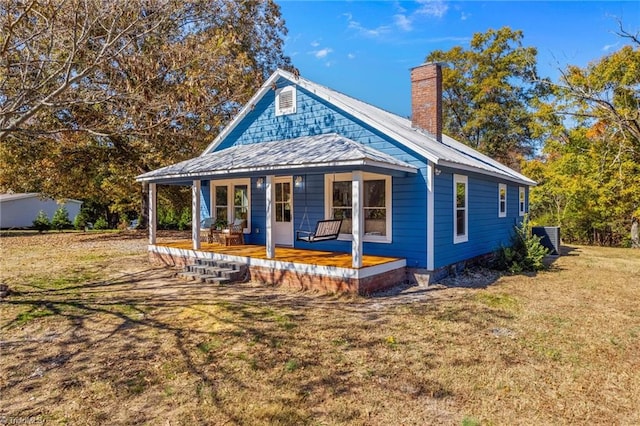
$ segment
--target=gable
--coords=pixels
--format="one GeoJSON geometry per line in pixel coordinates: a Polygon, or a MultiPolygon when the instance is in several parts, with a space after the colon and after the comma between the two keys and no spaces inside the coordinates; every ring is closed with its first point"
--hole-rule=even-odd
{"type": "Polygon", "coordinates": [[[485,155],[445,135],[440,142],[421,129],[413,127],[410,120],[391,113],[282,70],[277,70],[207,148],[202,155],[226,148],[235,144],[257,143],[271,140],[288,139],[325,133],[337,133],[364,144],[372,144],[375,149],[382,149],[390,155],[400,155],[399,159],[409,162],[414,161],[425,165],[427,160],[439,165],[490,175],[528,186],[536,185],[534,181],[485,155]],[[275,116],[275,91],[294,84],[296,91],[294,113],[275,116]]]}

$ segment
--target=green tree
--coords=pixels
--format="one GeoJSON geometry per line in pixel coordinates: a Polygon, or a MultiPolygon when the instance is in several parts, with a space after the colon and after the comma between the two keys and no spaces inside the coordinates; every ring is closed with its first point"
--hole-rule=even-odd
{"type": "Polygon", "coordinates": [[[542,134],[536,123],[535,111],[541,99],[549,94],[548,87],[541,82],[536,71],[537,50],[533,47],[523,47],[523,32],[504,27],[498,30],[489,30],[485,33],[474,33],[468,50],[458,46],[448,51],[435,50],[426,57],[427,62],[444,62],[443,77],[443,126],[447,134],[510,166],[518,168],[521,158],[532,154],[539,145],[542,134]]]}
{"type": "Polygon", "coordinates": [[[44,211],[40,210],[38,214],[34,220],[33,221],[33,227],[41,233],[50,229],[51,227],[51,223],[47,215],[44,211]]]}
{"type": "Polygon", "coordinates": [[[555,100],[546,107],[556,116],[547,126],[554,129],[540,157],[524,166],[524,172],[540,184],[530,192],[531,212],[535,222],[563,226],[563,239],[583,243],[614,245],[625,245],[628,241],[633,217],[640,217],[640,105],[640,41],[621,29],[620,35],[628,44],[583,68],[572,66],[563,71],[562,79],[552,87],[556,94],[555,100]]]}
{"type": "Polygon", "coordinates": [[[14,1],[0,2],[0,18],[3,28],[0,38],[0,167],[0,190],[37,191],[56,198],[79,198],[109,208],[109,214],[121,214],[140,208],[140,199],[146,200],[147,191],[134,181],[135,175],[199,154],[276,67],[290,68],[290,61],[283,53],[283,38],[286,32],[279,8],[273,1],[189,0],[141,0],[106,2],[98,0],[42,1],[14,1]]]}
{"type": "Polygon", "coordinates": [[[55,211],[53,216],[51,220],[51,224],[52,228],[59,231],[70,228],[72,224],[70,220],[68,211],[64,205],[62,205],[55,211]]]}

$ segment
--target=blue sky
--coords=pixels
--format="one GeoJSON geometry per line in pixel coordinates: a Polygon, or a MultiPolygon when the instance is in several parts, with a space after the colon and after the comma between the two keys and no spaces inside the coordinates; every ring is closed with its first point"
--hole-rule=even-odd
{"type": "Polygon", "coordinates": [[[409,69],[424,62],[425,57],[433,50],[448,50],[457,45],[467,48],[472,34],[506,26],[524,33],[523,45],[538,48],[538,69],[541,76],[557,79],[560,71],[570,64],[584,66],[620,48],[625,41],[615,34],[618,29],[618,19],[622,21],[626,29],[634,32],[640,30],[640,1],[608,2],[584,1],[412,1],[302,1],[280,0],[281,11],[289,32],[285,45],[285,53],[290,56],[303,77],[403,116],[410,116],[410,98],[409,69]]]}

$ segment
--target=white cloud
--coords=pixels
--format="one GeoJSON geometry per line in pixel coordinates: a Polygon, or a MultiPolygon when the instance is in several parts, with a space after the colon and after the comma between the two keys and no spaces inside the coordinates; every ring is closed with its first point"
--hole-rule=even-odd
{"type": "Polygon", "coordinates": [[[602,50],[606,52],[612,49],[613,48],[617,47],[619,44],[619,42],[617,42],[613,44],[610,44],[603,46],[602,50]]]}
{"type": "Polygon", "coordinates": [[[356,58],[356,55],[352,53],[348,53],[347,56],[347,58],[351,60],[356,58]]]}
{"type": "Polygon", "coordinates": [[[333,52],[333,49],[329,48],[324,48],[313,52],[315,57],[318,59],[322,59],[326,57],[332,52],[333,52]]]}
{"type": "Polygon", "coordinates": [[[413,29],[412,24],[412,20],[405,15],[403,14],[396,14],[395,16],[394,14],[394,19],[395,25],[404,31],[410,31],[413,29]]]}
{"type": "Polygon", "coordinates": [[[313,47],[317,47],[321,44],[317,41],[313,41],[309,44],[313,47]]]}
{"type": "Polygon", "coordinates": [[[448,5],[442,0],[418,0],[419,6],[415,13],[417,15],[424,15],[431,16],[439,18],[443,17],[446,13],[448,9],[448,5]]]}
{"type": "Polygon", "coordinates": [[[464,21],[468,19],[471,15],[472,14],[467,14],[463,12],[461,12],[460,19],[462,21],[464,21]]]}

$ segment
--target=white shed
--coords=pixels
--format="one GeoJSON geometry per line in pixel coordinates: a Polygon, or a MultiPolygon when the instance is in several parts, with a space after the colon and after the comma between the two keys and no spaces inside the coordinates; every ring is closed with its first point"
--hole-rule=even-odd
{"type": "Polygon", "coordinates": [[[72,223],[80,211],[82,202],[77,200],[68,199],[58,202],[51,199],[43,198],[37,193],[17,193],[13,194],[0,194],[0,228],[4,229],[11,228],[24,228],[33,226],[33,221],[41,210],[45,212],[50,220],[54,213],[61,205],[65,206],[69,214],[69,217],[72,223]]]}

